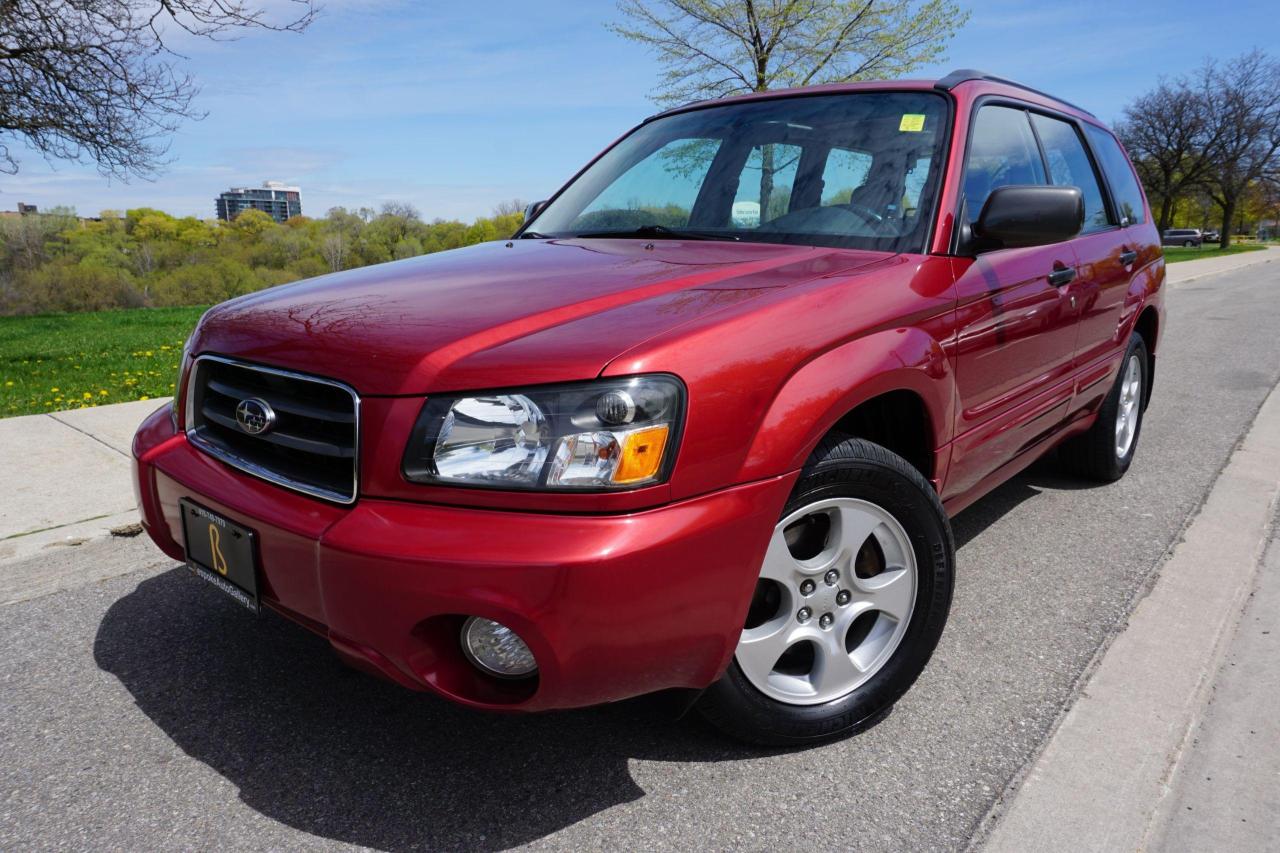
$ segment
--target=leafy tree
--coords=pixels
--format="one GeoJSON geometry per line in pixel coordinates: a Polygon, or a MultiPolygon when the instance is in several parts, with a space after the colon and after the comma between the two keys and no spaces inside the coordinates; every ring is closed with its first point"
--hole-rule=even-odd
{"type": "Polygon", "coordinates": [[[619,7],[627,22],[609,26],[613,31],[656,52],[664,70],[655,101],[669,103],[814,84],[896,77],[941,58],[946,43],[969,16],[954,3],[942,0],[621,0],[619,7]]]}
{"type": "Polygon", "coordinates": [[[1161,82],[1155,89],[1138,97],[1124,108],[1124,119],[1115,129],[1133,159],[1153,204],[1158,207],[1157,224],[1162,232],[1173,225],[1172,216],[1180,198],[1204,179],[1208,172],[1217,145],[1216,130],[1210,120],[1212,108],[1211,96],[1203,79],[1194,82],[1184,77],[1161,82]]]}
{"type": "Polygon", "coordinates": [[[262,234],[275,225],[274,219],[266,212],[252,208],[241,211],[231,223],[233,232],[243,239],[251,242],[257,240],[262,234]]]}
{"type": "MultiPolygon", "coordinates": [[[[656,52],[663,71],[654,100],[663,105],[775,89],[877,78],[895,78],[942,57],[946,43],[969,16],[950,0],[620,0],[619,7],[626,22],[610,25],[611,30],[656,52]]],[[[760,210],[770,212],[774,175],[787,166],[775,162],[775,145],[763,148],[760,159],[760,210]]]]}
{"type": "Polygon", "coordinates": [[[1228,62],[1211,74],[1214,98],[1211,120],[1218,142],[1203,186],[1222,211],[1221,246],[1224,250],[1230,243],[1232,228],[1238,208],[1256,183],[1280,181],[1280,64],[1256,50],[1228,62]]]}
{"type": "Polygon", "coordinates": [[[1157,220],[1161,231],[1176,224],[1208,225],[1211,206],[1216,206],[1220,219],[1220,245],[1225,248],[1230,245],[1231,233],[1242,226],[1236,216],[1244,217],[1265,186],[1280,183],[1280,64],[1261,51],[1256,50],[1223,63],[1208,61],[1191,77],[1164,82],[1126,107],[1124,120],[1115,129],[1131,154],[1153,206],[1158,206],[1157,220]]]}
{"type": "Polygon", "coordinates": [[[122,178],[154,175],[167,147],[166,140],[182,120],[202,117],[191,105],[197,90],[193,78],[178,67],[177,56],[167,48],[164,33],[179,31],[201,38],[216,39],[249,29],[300,30],[307,28],[316,11],[312,0],[291,0],[297,16],[275,24],[264,8],[246,0],[1,0],[0,5],[0,171],[15,173],[19,167],[9,145],[20,139],[48,159],[93,160],[102,174],[122,178]]]}
{"type": "Polygon", "coordinates": [[[176,218],[152,208],[131,209],[123,215],[107,212],[99,221],[78,219],[72,210],[0,219],[0,314],[124,307],[205,304],[247,292],[343,269],[509,237],[521,224],[522,213],[483,218],[471,223],[441,220],[425,223],[411,206],[393,205],[366,222],[362,214],[335,207],[322,219],[295,217],[280,224],[258,210],[244,211],[234,222],[204,221],[192,217],[176,218]]]}

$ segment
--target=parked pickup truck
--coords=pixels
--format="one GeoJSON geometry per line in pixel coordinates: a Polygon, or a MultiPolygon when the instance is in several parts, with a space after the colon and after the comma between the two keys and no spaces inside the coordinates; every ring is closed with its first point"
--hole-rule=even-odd
{"type": "Polygon", "coordinates": [[[1134,459],[1163,326],[1164,263],[1157,230],[1128,158],[1110,131],[1083,109],[1008,81],[964,70],[937,81],[834,85],[691,104],[645,120],[539,205],[512,239],[336,274],[243,296],[208,310],[186,345],[175,403],[145,421],[134,440],[138,497],[148,533],[166,553],[253,612],[265,606],[318,633],[354,666],[475,708],[520,711],[578,707],[674,688],[724,731],[759,743],[803,743],[854,731],[886,710],[917,679],[942,635],[957,577],[949,518],[1053,448],[1080,477],[1103,482],[1122,477],[1134,459]]]}

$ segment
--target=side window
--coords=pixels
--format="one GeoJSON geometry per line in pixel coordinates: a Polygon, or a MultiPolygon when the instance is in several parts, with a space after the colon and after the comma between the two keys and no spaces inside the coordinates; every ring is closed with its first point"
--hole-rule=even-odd
{"type": "Polygon", "coordinates": [[[1079,187],[1083,195],[1085,217],[1082,232],[1087,233],[1111,226],[1098,179],[1082,140],[1074,127],[1069,123],[1037,114],[1032,114],[1032,121],[1042,143],[1049,169],[1051,181],[1054,185],[1079,187]]]}
{"type": "Polygon", "coordinates": [[[1118,213],[1126,225],[1139,224],[1145,222],[1143,195],[1128,159],[1115,138],[1108,132],[1096,126],[1085,124],[1086,132],[1110,185],[1118,213]]]}
{"type": "Polygon", "coordinates": [[[717,139],[676,139],[635,163],[593,200],[570,225],[576,230],[609,229],[621,230],[655,222],[673,228],[686,227],[695,201],[720,145],[717,139]]]}
{"type": "Polygon", "coordinates": [[[774,143],[753,146],[740,175],[732,210],[732,221],[738,227],[754,227],[771,221],[789,212],[792,192],[799,166],[802,150],[799,146],[774,143]]]}
{"type": "Polygon", "coordinates": [[[870,153],[833,147],[828,154],[822,175],[823,186],[821,204],[827,206],[849,203],[855,190],[864,185],[869,174],[873,158],[870,153]]]}
{"type": "Polygon", "coordinates": [[[1000,106],[984,106],[978,111],[967,152],[964,186],[967,213],[970,221],[976,221],[987,199],[993,190],[1007,185],[1034,185],[1047,183],[1042,161],[1025,112],[1019,109],[1000,106]]]}

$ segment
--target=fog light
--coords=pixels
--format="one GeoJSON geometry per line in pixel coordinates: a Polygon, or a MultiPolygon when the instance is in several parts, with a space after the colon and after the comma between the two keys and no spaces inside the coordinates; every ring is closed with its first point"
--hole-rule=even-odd
{"type": "Polygon", "coordinates": [[[495,621],[478,617],[471,617],[465,623],[462,630],[462,647],[468,659],[479,668],[490,674],[506,678],[519,678],[531,675],[538,669],[533,655],[523,640],[511,629],[495,621]]]}

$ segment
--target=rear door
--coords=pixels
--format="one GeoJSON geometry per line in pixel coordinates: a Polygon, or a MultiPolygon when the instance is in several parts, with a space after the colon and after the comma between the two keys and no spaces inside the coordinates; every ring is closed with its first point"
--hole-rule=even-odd
{"type": "Polygon", "coordinates": [[[1078,390],[1072,410],[1091,406],[1098,389],[1105,386],[1123,343],[1118,336],[1118,329],[1136,255],[1126,243],[1127,235],[1107,198],[1102,181],[1079,128],[1074,121],[1033,112],[1031,119],[1042,148],[1051,184],[1078,187],[1084,197],[1085,219],[1080,236],[1072,241],[1079,265],[1077,277],[1062,288],[1070,310],[1079,317],[1074,358],[1078,390]]]}
{"type": "MultiPolygon", "coordinates": [[[[1076,340],[1076,313],[1065,288],[1077,274],[1077,259],[1071,241],[1045,246],[988,251],[971,258],[957,258],[958,332],[954,349],[959,411],[956,420],[956,435],[944,498],[966,491],[1055,429],[1065,417],[1073,389],[1071,377],[1076,340]]],[[[999,186],[1047,184],[1048,179],[1026,108],[1003,103],[980,106],[968,140],[962,190],[966,220],[972,225],[991,192],[999,186]]]]}
{"type": "MultiPolygon", "coordinates": [[[[1081,363],[1087,365],[1090,357],[1096,359],[1110,352],[1108,379],[1118,367],[1135,314],[1142,306],[1137,294],[1146,289],[1134,286],[1134,279],[1161,257],[1159,234],[1148,220],[1143,194],[1134,170],[1116,138],[1105,129],[1089,124],[1084,124],[1085,135],[1109,192],[1111,212],[1119,227],[1119,260],[1124,270],[1123,287],[1114,299],[1109,300],[1109,310],[1105,313],[1100,309],[1081,326],[1078,350],[1081,363]]],[[[1091,389],[1084,383],[1089,377],[1082,376],[1078,404],[1083,407],[1093,405],[1100,391],[1104,394],[1108,386],[1091,389]]]]}

